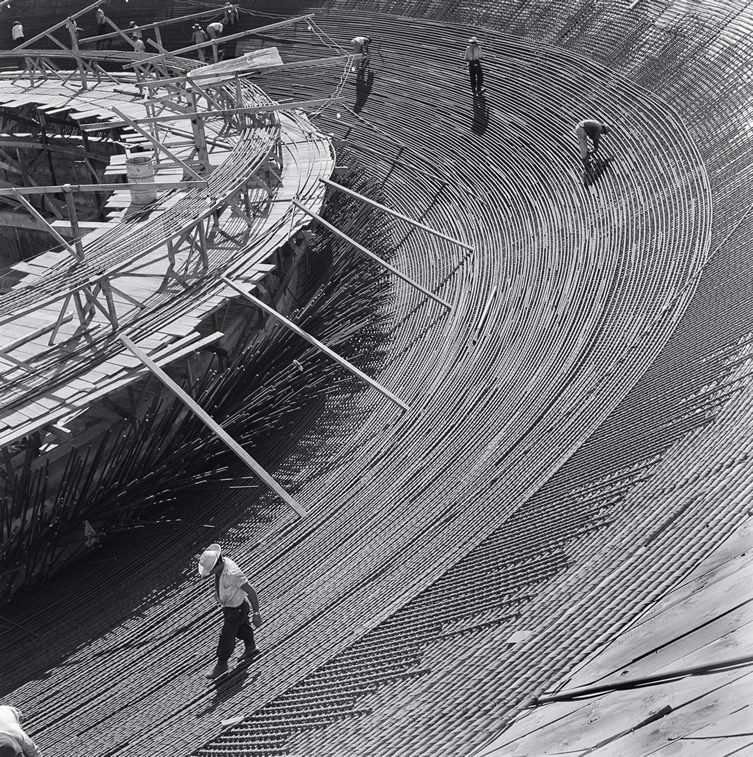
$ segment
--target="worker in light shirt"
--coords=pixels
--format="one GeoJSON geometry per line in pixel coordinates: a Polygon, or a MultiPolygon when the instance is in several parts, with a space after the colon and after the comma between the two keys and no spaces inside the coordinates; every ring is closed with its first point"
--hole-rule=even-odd
{"type": "Polygon", "coordinates": [[[255,591],[242,571],[234,561],[223,555],[219,544],[212,544],[202,554],[199,560],[198,571],[201,576],[213,576],[215,580],[215,598],[222,610],[223,622],[216,654],[217,662],[212,670],[205,676],[211,679],[216,678],[228,671],[228,661],[234,651],[236,638],[244,641],[245,649],[239,661],[243,662],[250,661],[258,654],[253,629],[249,621],[249,612],[253,611],[252,619],[253,627],[258,629],[262,624],[258,599],[255,591]]]}
{"type": "Polygon", "coordinates": [[[3,704],[0,708],[0,757],[41,757],[41,753],[33,741],[25,732],[21,726],[22,714],[17,708],[3,704]]]}
{"type": "Polygon", "coordinates": [[[207,25],[206,30],[208,38],[211,40],[217,39],[223,35],[224,28],[222,22],[216,21],[218,22],[213,22],[207,25]]]}
{"type": "Polygon", "coordinates": [[[21,44],[25,41],[24,30],[23,26],[20,21],[14,21],[14,22],[11,28],[11,34],[14,48],[21,44]]]}
{"type": "Polygon", "coordinates": [[[478,39],[474,36],[468,40],[469,43],[466,49],[464,59],[468,63],[471,88],[474,95],[481,95],[484,91],[484,79],[482,66],[483,54],[478,39]]]}

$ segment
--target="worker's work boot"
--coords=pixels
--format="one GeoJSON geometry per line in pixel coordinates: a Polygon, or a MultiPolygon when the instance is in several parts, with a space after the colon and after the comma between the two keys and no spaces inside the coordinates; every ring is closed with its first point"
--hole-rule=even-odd
{"type": "Polygon", "coordinates": [[[246,662],[251,660],[256,657],[259,653],[258,647],[252,647],[246,646],[244,652],[239,659],[242,662],[246,662]]]}
{"type": "Polygon", "coordinates": [[[212,670],[206,674],[206,678],[211,679],[215,679],[223,674],[228,671],[228,663],[225,661],[218,661],[212,670]]]}

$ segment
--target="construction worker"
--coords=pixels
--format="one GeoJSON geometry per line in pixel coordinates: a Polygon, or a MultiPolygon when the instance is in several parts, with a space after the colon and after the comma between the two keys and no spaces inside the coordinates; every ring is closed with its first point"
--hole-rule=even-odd
{"type": "Polygon", "coordinates": [[[478,39],[474,36],[469,39],[464,58],[468,64],[471,88],[474,95],[480,95],[485,91],[483,71],[481,63],[483,56],[478,39]]]}
{"type": "Polygon", "coordinates": [[[591,154],[598,151],[601,135],[609,133],[609,128],[606,124],[594,119],[587,119],[579,122],[574,130],[578,141],[580,156],[584,166],[588,172],[591,167],[591,154]],[[589,137],[593,146],[593,150],[589,151],[588,141],[589,137]]]}
{"type": "Polygon", "coordinates": [[[224,29],[222,22],[216,21],[218,22],[213,22],[207,25],[206,32],[209,39],[213,40],[217,39],[222,36],[224,29]]]}
{"type": "Polygon", "coordinates": [[[356,36],[351,41],[354,55],[355,54],[369,55],[369,46],[372,40],[367,36],[356,36]]]}
{"type": "Polygon", "coordinates": [[[134,37],[132,41],[134,51],[139,52],[145,52],[145,44],[142,37],[134,37]]]}
{"type": "Polygon", "coordinates": [[[41,757],[41,753],[33,741],[25,732],[21,726],[22,714],[17,708],[4,705],[0,707],[0,757],[41,757]]]}
{"type": "MultiPolygon", "coordinates": [[[[358,69],[359,78],[364,76],[369,64],[370,55],[369,54],[369,47],[372,40],[367,36],[356,36],[351,41],[354,56],[355,55],[362,55],[358,69]]],[[[356,71],[356,67],[352,67],[351,71],[356,71]]]]}
{"type": "MultiPolygon", "coordinates": [[[[196,45],[201,44],[207,41],[207,36],[206,34],[199,24],[194,24],[192,28],[191,44],[196,45]]],[[[200,48],[196,50],[199,61],[205,62],[205,48],[200,48]]]]}
{"type": "Polygon", "coordinates": [[[238,21],[239,16],[238,13],[238,6],[228,1],[225,4],[223,9],[224,11],[223,20],[224,24],[230,27],[234,26],[238,21]]]}
{"type": "Polygon", "coordinates": [[[252,626],[249,622],[249,603],[252,614],[253,627],[258,629],[263,623],[259,608],[259,602],[255,591],[244,574],[235,562],[223,555],[219,544],[211,544],[202,554],[199,560],[198,571],[201,576],[215,576],[215,598],[223,612],[223,623],[216,653],[217,661],[213,669],[205,675],[211,680],[228,671],[228,661],[234,650],[236,638],[244,641],[245,648],[240,661],[250,661],[258,654],[252,626]]]}
{"type": "MultiPolygon", "coordinates": [[[[97,25],[97,36],[103,35],[107,33],[108,28],[106,16],[102,8],[98,7],[95,13],[95,18],[97,25]]],[[[96,45],[96,49],[104,49],[108,41],[109,40],[97,40],[96,45]]]]}
{"type": "Polygon", "coordinates": [[[136,21],[130,21],[128,31],[134,39],[141,39],[143,35],[141,30],[137,26],[136,21]]]}
{"type": "Polygon", "coordinates": [[[25,41],[24,32],[23,26],[20,21],[14,21],[11,30],[11,34],[14,48],[21,44],[25,41]]]}

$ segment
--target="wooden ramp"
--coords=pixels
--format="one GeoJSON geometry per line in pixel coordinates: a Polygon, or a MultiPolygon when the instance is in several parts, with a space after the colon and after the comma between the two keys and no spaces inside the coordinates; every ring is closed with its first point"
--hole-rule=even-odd
{"type": "MultiPolygon", "coordinates": [[[[168,187],[182,180],[197,151],[189,117],[170,121],[161,133],[162,151],[136,129],[125,129],[128,146],[151,150],[156,162],[155,180],[162,187],[155,202],[144,208],[133,206],[129,188],[113,192],[107,203],[109,222],[85,226],[83,261],[74,260],[68,249],[52,250],[13,267],[24,279],[0,300],[0,351],[2,392],[0,396],[0,446],[49,425],[61,427],[101,397],[143,376],[145,368],[114,339],[114,332],[125,328],[158,365],[174,360],[217,338],[218,334],[201,337],[194,327],[204,318],[236,294],[219,281],[224,274],[254,286],[270,269],[270,255],[310,219],[289,203],[294,196],[316,209],[321,206],[325,189],[318,179],[330,176],[335,164],[329,140],[313,128],[303,113],[292,111],[229,127],[226,118],[204,120],[210,169],[205,185],[168,187]],[[234,202],[222,202],[242,184],[249,214],[241,213],[234,202]],[[179,244],[190,233],[203,235],[197,244],[179,244]],[[94,306],[92,292],[104,302],[103,290],[108,299],[106,307],[94,306]],[[86,327],[82,327],[81,311],[86,310],[86,327]],[[196,219],[205,220],[197,232],[196,219]]],[[[87,90],[67,89],[52,81],[30,87],[21,80],[0,83],[0,104],[9,109],[33,105],[42,112],[61,114],[90,127],[105,122],[141,121],[154,112],[126,86],[134,78],[127,75],[119,87],[103,81],[87,90]]],[[[244,82],[242,105],[264,105],[272,102],[256,87],[244,82]]],[[[125,173],[124,156],[112,162],[106,176],[114,178],[125,173]]]]}

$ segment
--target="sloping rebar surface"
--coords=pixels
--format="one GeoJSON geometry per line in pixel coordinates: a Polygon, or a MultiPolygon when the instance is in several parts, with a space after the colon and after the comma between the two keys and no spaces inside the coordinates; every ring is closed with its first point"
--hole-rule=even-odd
{"type": "MultiPolygon", "coordinates": [[[[500,729],[525,701],[604,643],[726,536],[747,513],[734,488],[751,481],[744,432],[753,407],[749,389],[750,290],[734,272],[751,238],[750,147],[738,70],[744,58],[733,42],[752,24],[748,2],[666,15],[665,5],[645,1],[632,16],[623,8],[564,2],[483,4],[409,3],[372,3],[379,15],[351,14],[339,3],[321,27],[345,41],[364,30],[383,41],[382,55],[371,53],[374,78],[355,85],[352,112],[325,121],[357,151],[394,205],[477,245],[471,257],[405,229],[394,263],[456,305],[450,318],[395,283],[391,357],[378,378],[418,409],[400,420],[370,393],[331,396],[314,432],[294,447],[276,470],[313,512],[303,524],[222,518],[230,494],[209,503],[228,550],[248,571],[260,592],[267,623],[259,638],[265,653],[249,671],[205,690],[196,675],[209,662],[219,624],[209,601],[210,587],[195,580],[190,544],[200,551],[199,537],[145,541],[131,558],[121,550],[119,578],[141,586],[153,575],[153,593],[107,602],[113,585],[91,582],[87,589],[113,617],[110,634],[59,643],[47,672],[15,689],[13,698],[35,714],[41,744],[66,755],[78,743],[91,755],[186,754],[212,736],[198,754],[416,755],[465,754],[500,729]],[[601,116],[616,127],[601,149],[616,158],[592,189],[583,189],[571,128],[587,116],[601,116]],[[470,29],[450,25],[468,18],[506,33],[483,32],[489,95],[473,106],[460,57],[470,29]],[[248,718],[217,739],[220,719],[239,714],[248,718]],[[445,16],[442,24],[383,15],[445,16]],[[129,601],[141,614],[123,612],[129,601]]],[[[43,626],[33,605],[11,619],[43,626]]],[[[331,84],[300,76],[296,94],[331,84]]],[[[4,634],[24,650],[39,648],[14,631],[4,634]]],[[[310,40],[287,40],[304,55],[310,40]]]]}

